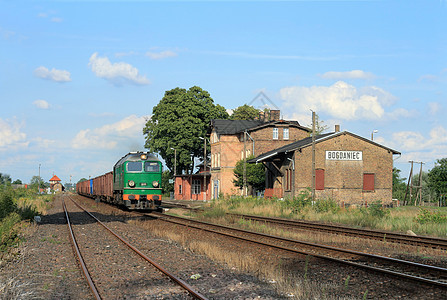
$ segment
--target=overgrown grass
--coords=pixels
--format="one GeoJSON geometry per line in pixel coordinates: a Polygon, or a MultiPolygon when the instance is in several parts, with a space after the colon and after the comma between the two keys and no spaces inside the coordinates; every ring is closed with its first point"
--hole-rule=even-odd
{"type": "Polygon", "coordinates": [[[300,219],[338,223],[352,226],[365,227],[374,229],[389,230],[403,232],[410,230],[417,234],[443,237],[447,237],[447,208],[432,207],[428,208],[410,207],[384,208],[380,201],[372,203],[367,207],[357,208],[341,208],[336,201],[329,199],[319,199],[315,202],[311,202],[310,191],[305,191],[293,199],[269,199],[249,197],[226,197],[210,203],[210,210],[206,212],[206,217],[211,217],[216,214],[220,216],[225,212],[230,212],[296,219],[300,219]]]}
{"type": "Polygon", "coordinates": [[[0,257],[12,247],[17,246],[20,241],[20,223],[33,220],[34,216],[45,212],[49,205],[52,196],[48,195],[36,195],[31,191],[24,189],[20,189],[14,190],[10,187],[0,186],[0,257]]]}

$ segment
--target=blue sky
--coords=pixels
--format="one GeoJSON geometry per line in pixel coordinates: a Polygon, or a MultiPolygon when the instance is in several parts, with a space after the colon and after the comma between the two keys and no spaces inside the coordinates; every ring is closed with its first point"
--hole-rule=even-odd
{"type": "Polygon", "coordinates": [[[283,118],[297,120],[304,126],[311,124],[311,108],[332,131],[336,123],[343,129],[370,139],[372,130],[378,130],[373,140],[403,153],[394,163],[406,178],[409,172],[409,160],[423,161],[425,172],[434,167],[434,161],[447,156],[447,1],[416,1],[169,1],[0,1],[0,166],[0,171],[27,182],[36,174],[40,163],[42,179],[48,181],[54,173],[64,182],[77,182],[81,177],[96,176],[111,170],[114,163],[128,151],[143,150],[144,138],[142,131],[146,119],[167,90],[177,87],[187,88],[196,85],[208,91],[215,102],[230,110],[246,103],[262,107],[262,101],[252,100],[262,91],[282,112],[283,118]]]}

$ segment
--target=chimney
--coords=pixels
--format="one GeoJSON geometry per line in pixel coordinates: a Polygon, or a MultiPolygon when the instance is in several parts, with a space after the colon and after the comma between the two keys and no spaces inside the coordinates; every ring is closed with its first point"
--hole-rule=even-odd
{"type": "Polygon", "coordinates": [[[340,125],[335,125],[335,130],[336,134],[338,132],[340,132],[340,125]]]}
{"type": "Polygon", "coordinates": [[[276,121],[280,120],[280,110],[270,110],[270,121],[276,121]]]}

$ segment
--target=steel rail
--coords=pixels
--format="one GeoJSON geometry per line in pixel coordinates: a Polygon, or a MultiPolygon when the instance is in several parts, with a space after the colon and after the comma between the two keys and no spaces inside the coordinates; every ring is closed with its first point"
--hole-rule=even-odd
{"type": "Polygon", "coordinates": [[[430,284],[445,288],[447,288],[447,282],[439,281],[394,271],[387,269],[381,268],[327,256],[276,245],[238,236],[196,226],[190,224],[186,224],[168,219],[169,218],[210,226],[212,226],[224,229],[276,239],[282,241],[290,242],[300,244],[341,252],[348,253],[354,255],[362,256],[391,263],[403,265],[408,265],[413,267],[422,268],[426,271],[435,271],[443,274],[447,274],[447,269],[439,267],[428,265],[382,256],[333,247],[332,246],[322,245],[299,241],[260,233],[245,230],[211,223],[194,220],[175,216],[159,214],[160,213],[152,213],[150,214],[159,216],[162,220],[176,224],[193,228],[226,236],[278,249],[300,254],[309,255],[323,259],[334,261],[339,263],[346,264],[361,268],[375,271],[430,284]]]}
{"type": "Polygon", "coordinates": [[[249,219],[268,222],[297,227],[302,227],[321,231],[341,233],[347,235],[353,235],[359,237],[363,237],[374,238],[380,240],[385,240],[389,242],[403,243],[441,249],[443,250],[447,249],[447,239],[422,236],[411,236],[398,233],[381,231],[359,228],[355,228],[344,226],[328,224],[322,224],[298,220],[290,220],[278,218],[266,217],[250,215],[229,213],[228,215],[249,219]]]}
{"type": "Polygon", "coordinates": [[[133,246],[127,241],[113,231],[91,213],[84,208],[75,201],[69,196],[70,200],[77,206],[98,222],[101,225],[113,235],[117,238],[123,243],[139,255],[144,259],[150,263],[160,271],[183,288],[192,296],[197,299],[206,300],[207,298],[194,290],[193,287],[181,279],[177,277],[168,271],[160,265],[133,246]]]}
{"type": "MultiPolygon", "coordinates": [[[[393,232],[367,229],[363,228],[355,228],[341,225],[325,224],[301,220],[293,220],[271,217],[267,217],[251,215],[231,213],[227,213],[227,215],[248,219],[273,223],[294,227],[302,227],[306,229],[321,231],[329,233],[339,233],[344,235],[353,236],[361,238],[373,239],[396,243],[411,245],[422,246],[429,248],[441,249],[442,250],[447,250],[447,239],[423,236],[414,236],[393,232]]],[[[193,210],[201,210],[196,208],[191,208],[186,205],[175,203],[164,202],[170,206],[193,210]]]]}
{"type": "Polygon", "coordinates": [[[89,286],[92,292],[96,299],[102,299],[90,275],[86,266],[83,258],[81,254],[76,240],[74,234],[69,217],[68,211],[65,204],[65,202],[62,198],[62,202],[64,211],[68,226],[72,244],[75,250],[78,260],[80,263],[83,272],[89,286]]]}

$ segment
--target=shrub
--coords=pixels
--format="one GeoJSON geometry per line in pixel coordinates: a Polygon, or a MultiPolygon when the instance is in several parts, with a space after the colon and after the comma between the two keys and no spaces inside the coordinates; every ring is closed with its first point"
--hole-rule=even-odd
{"type": "Polygon", "coordinates": [[[381,201],[375,201],[368,206],[367,209],[363,209],[361,210],[364,215],[370,216],[376,218],[381,219],[389,215],[390,213],[389,209],[383,208],[381,201]]]}
{"type": "Polygon", "coordinates": [[[292,199],[287,199],[282,202],[282,204],[283,208],[287,208],[292,209],[293,213],[300,212],[305,206],[310,206],[312,202],[312,198],[310,192],[310,190],[304,190],[300,192],[298,196],[296,196],[292,199]]]}
{"type": "Polygon", "coordinates": [[[317,200],[313,207],[313,209],[317,212],[328,212],[337,213],[340,209],[340,207],[337,202],[331,199],[319,199],[321,200],[317,200]]]}
{"type": "Polygon", "coordinates": [[[13,198],[13,194],[12,190],[8,189],[9,190],[1,190],[0,193],[0,221],[13,212],[17,209],[17,206],[13,198]]]}
{"type": "Polygon", "coordinates": [[[21,218],[17,213],[11,213],[0,222],[0,252],[5,252],[8,248],[17,244],[19,240],[18,235],[18,230],[16,224],[20,222],[21,218]]]}
{"type": "Polygon", "coordinates": [[[447,221],[447,215],[440,214],[442,213],[440,212],[431,212],[427,209],[421,208],[419,214],[415,217],[414,221],[420,224],[433,223],[446,223],[447,221]]]}

